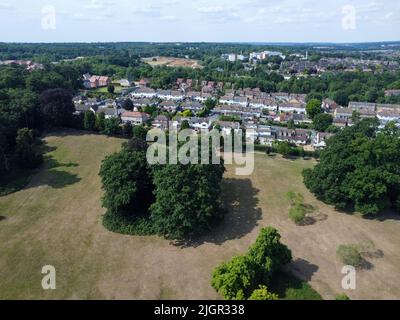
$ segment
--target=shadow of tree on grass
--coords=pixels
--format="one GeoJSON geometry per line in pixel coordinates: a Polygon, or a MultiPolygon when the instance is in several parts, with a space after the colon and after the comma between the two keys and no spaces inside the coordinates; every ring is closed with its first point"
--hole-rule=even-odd
{"type": "Polygon", "coordinates": [[[47,185],[52,188],[59,189],[63,188],[67,186],[72,185],[81,181],[81,178],[76,174],[69,172],[64,169],[75,168],[79,166],[77,163],[70,162],[66,163],[62,163],[55,159],[51,153],[55,151],[58,148],[51,146],[45,145],[44,149],[46,153],[44,156],[44,162],[40,174],[33,179],[30,184],[28,188],[33,188],[45,185],[47,185]]]}
{"type": "Polygon", "coordinates": [[[257,195],[259,191],[253,187],[250,179],[224,179],[222,183],[222,206],[226,208],[227,212],[222,221],[206,234],[183,242],[178,242],[173,244],[183,247],[196,247],[206,243],[213,243],[219,245],[227,241],[241,238],[248,234],[258,225],[258,221],[262,219],[262,213],[261,209],[257,207],[258,203],[257,195]]]}
{"type": "Polygon", "coordinates": [[[291,262],[288,266],[288,268],[297,276],[303,280],[308,282],[311,281],[313,274],[318,271],[319,267],[318,266],[311,263],[306,260],[299,258],[298,258],[291,262]]]}

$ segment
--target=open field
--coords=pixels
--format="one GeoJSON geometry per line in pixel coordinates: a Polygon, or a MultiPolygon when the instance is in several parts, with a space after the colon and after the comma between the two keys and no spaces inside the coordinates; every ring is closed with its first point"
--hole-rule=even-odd
{"type": "Polygon", "coordinates": [[[197,60],[181,58],[167,57],[161,57],[157,56],[157,57],[144,58],[143,61],[149,64],[154,67],[155,66],[159,66],[178,67],[185,67],[195,69],[203,68],[199,63],[197,60]]]}
{"type": "MultiPolygon", "coordinates": [[[[101,88],[91,89],[90,92],[103,93],[108,93],[108,87],[99,87],[101,88]]],[[[123,88],[121,86],[117,85],[114,84],[115,89],[114,93],[116,94],[120,94],[122,92],[123,88]]]]}
{"type": "Polygon", "coordinates": [[[0,198],[0,299],[192,299],[215,299],[220,298],[210,285],[211,272],[216,265],[246,251],[251,243],[255,240],[261,227],[272,225],[280,231],[283,240],[293,252],[295,260],[288,268],[297,275],[308,282],[325,298],[332,298],[343,291],[341,287],[341,264],[336,257],[336,250],[339,244],[374,242],[376,250],[381,250],[383,254],[369,257],[370,269],[357,272],[357,291],[346,292],[352,299],[400,299],[400,223],[398,215],[379,220],[369,220],[338,212],[318,201],[302,185],[301,170],[314,164],[310,161],[298,160],[294,161],[257,154],[254,174],[249,177],[236,177],[230,167],[224,182],[224,200],[230,211],[224,222],[202,239],[185,248],[174,246],[170,242],[157,237],[137,237],[114,234],[104,229],[100,221],[105,210],[101,208],[100,199],[102,195],[98,173],[101,161],[106,155],[119,150],[122,140],[70,131],[47,137],[48,157],[45,168],[36,175],[24,190],[0,198]],[[290,189],[302,192],[306,202],[316,208],[318,215],[314,225],[296,226],[288,217],[289,202],[284,195],[290,189]],[[55,265],[57,272],[57,291],[43,291],[41,287],[41,270],[44,265],[55,265]]]}

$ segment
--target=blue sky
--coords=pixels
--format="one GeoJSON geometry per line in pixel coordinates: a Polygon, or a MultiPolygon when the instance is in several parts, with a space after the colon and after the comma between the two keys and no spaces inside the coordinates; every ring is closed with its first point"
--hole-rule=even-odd
{"type": "Polygon", "coordinates": [[[0,41],[13,42],[72,42],[125,41],[180,42],[186,41],[229,42],[352,42],[400,40],[400,0],[330,0],[160,0],[11,0],[0,0],[0,41]]]}

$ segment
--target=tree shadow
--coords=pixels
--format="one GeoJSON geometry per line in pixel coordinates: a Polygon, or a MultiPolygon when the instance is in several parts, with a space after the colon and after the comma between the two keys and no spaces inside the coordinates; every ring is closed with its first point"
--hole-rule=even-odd
{"type": "Polygon", "coordinates": [[[50,131],[46,133],[46,136],[53,137],[59,137],[78,136],[83,136],[93,134],[97,134],[99,133],[88,131],[75,129],[69,128],[60,128],[59,130],[55,131],[50,131]]]}
{"type": "Polygon", "coordinates": [[[77,163],[70,162],[66,163],[62,163],[55,159],[51,152],[53,152],[58,148],[51,146],[45,145],[43,149],[47,152],[44,156],[44,161],[40,175],[33,179],[32,180],[28,187],[33,188],[45,185],[47,185],[52,188],[59,189],[63,188],[67,186],[72,185],[81,181],[81,178],[76,174],[71,173],[62,169],[71,168],[75,168],[79,166],[77,163]]]}
{"type": "Polygon", "coordinates": [[[258,226],[258,222],[262,217],[262,213],[261,209],[257,207],[259,201],[257,195],[259,191],[253,187],[250,179],[224,179],[222,183],[222,193],[221,197],[223,206],[226,210],[226,214],[221,222],[205,235],[180,242],[174,242],[175,245],[183,247],[197,247],[205,243],[211,243],[220,245],[227,241],[241,238],[251,232],[254,228],[258,226]]]}
{"type": "Polygon", "coordinates": [[[327,220],[329,215],[321,213],[317,212],[319,213],[310,213],[306,215],[306,216],[301,223],[297,224],[300,226],[308,226],[316,224],[317,222],[321,222],[327,220]]]}
{"type": "Polygon", "coordinates": [[[8,218],[5,216],[0,216],[0,221],[6,220],[8,218]]]}
{"type": "Polygon", "coordinates": [[[363,257],[362,257],[361,261],[359,265],[356,269],[361,270],[372,270],[374,267],[374,265],[363,257]]]}
{"type": "Polygon", "coordinates": [[[400,213],[396,211],[393,209],[385,209],[377,215],[365,215],[364,218],[370,220],[375,220],[381,222],[387,221],[390,220],[396,221],[400,221],[400,213]]]}
{"type": "Polygon", "coordinates": [[[312,264],[306,260],[299,258],[297,258],[297,259],[290,263],[287,267],[290,271],[301,279],[308,282],[311,281],[313,274],[318,271],[319,267],[316,265],[312,264]]]}

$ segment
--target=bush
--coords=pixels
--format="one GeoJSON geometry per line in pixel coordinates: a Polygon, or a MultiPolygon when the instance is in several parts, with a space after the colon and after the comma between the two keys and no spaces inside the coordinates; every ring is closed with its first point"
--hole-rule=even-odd
{"type": "Polygon", "coordinates": [[[304,207],[300,204],[294,204],[289,211],[289,216],[292,221],[297,225],[299,225],[303,223],[306,217],[306,211],[304,207]]]}
{"type": "Polygon", "coordinates": [[[255,290],[254,290],[249,299],[250,300],[279,300],[278,295],[269,292],[267,287],[262,285],[260,285],[259,289],[255,290]]]}
{"type": "Polygon", "coordinates": [[[352,266],[356,268],[361,266],[363,262],[362,256],[361,255],[359,251],[355,245],[340,245],[337,250],[337,255],[343,264],[352,266]]]}

